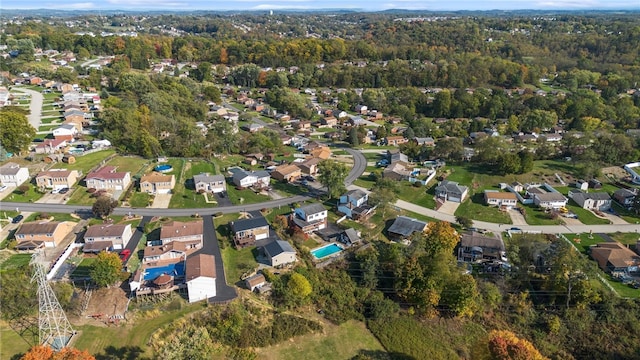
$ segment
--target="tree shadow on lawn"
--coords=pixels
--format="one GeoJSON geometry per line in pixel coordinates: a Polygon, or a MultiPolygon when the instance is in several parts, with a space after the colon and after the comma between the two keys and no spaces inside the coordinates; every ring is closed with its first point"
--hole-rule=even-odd
{"type": "Polygon", "coordinates": [[[142,357],[144,350],[137,346],[125,346],[118,348],[113,346],[109,346],[103,351],[105,352],[95,355],[96,360],[149,360],[149,358],[142,357]]]}

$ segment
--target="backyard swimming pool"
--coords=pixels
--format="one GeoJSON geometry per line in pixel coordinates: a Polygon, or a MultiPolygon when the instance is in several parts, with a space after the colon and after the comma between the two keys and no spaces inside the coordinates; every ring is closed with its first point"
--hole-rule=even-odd
{"type": "Polygon", "coordinates": [[[316,249],[312,250],[311,253],[316,259],[321,259],[340,252],[344,250],[338,245],[334,243],[331,244],[327,245],[326,245],[316,249]]]}
{"type": "Polygon", "coordinates": [[[148,281],[156,279],[159,276],[165,274],[170,275],[176,277],[180,277],[184,276],[184,262],[178,262],[180,263],[170,264],[165,266],[159,267],[148,268],[144,270],[144,274],[143,279],[148,281]]]}
{"type": "Polygon", "coordinates": [[[172,166],[167,164],[162,164],[164,165],[158,165],[153,169],[156,171],[164,173],[165,172],[169,172],[173,170],[172,166]]]}

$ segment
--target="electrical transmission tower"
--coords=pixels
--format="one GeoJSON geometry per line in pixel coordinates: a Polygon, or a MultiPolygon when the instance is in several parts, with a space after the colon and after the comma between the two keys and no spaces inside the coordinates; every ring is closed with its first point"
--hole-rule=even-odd
{"type": "Polygon", "coordinates": [[[46,268],[39,251],[32,256],[31,264],[34,269],[34,274],[31,282],[37,281],[38,289],[39,313],[39,340],[42,345],[47,345],[56,350],[60,350],[68,344],[75,333],[63,310],[46,278],[46,268]]]}

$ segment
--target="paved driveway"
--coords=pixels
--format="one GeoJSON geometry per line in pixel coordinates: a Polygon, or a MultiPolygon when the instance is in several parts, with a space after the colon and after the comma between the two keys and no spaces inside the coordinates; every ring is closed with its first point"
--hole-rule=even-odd
{"type": "Polygon", "coordinates": [[[608,213],[604,212],[606,213],[603,213],[604,217],[611,221],[612,224],[627,224],[629,223],[622,218],[616,215],[615,215],[608,213]]]}
{"type": "Polygon", "coordinates": [[[527,225],[527,223],[523,215],[518,210],[514,209],[510,209],[509,208],[508,213],[511,219],[513,225],[527,225]]]}
{"type": "Polygon", "coordinates": [[[169,207],[170,202],[172,194],[156,194],[154,198],[153,204],[149,207],[154,208],[161,208],[165,209],[169,207]]]}
{"type": "Polygon", "coordinates": [[[454,215],[460,203],[449,201],[445,201],[445,203],[438,209],[438,213],[439,212],[450,215],[454,215]]]}

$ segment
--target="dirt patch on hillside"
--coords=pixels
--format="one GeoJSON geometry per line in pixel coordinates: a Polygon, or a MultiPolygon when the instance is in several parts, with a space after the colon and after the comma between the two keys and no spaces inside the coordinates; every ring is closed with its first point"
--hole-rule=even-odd
{"type": "Polygon", "coordinates": [[[614,178],[619,179],[623,179],[627,177],[629,177],[629,173],[628,173],[621,167],[617,166],[613,166],[611,167],[606,167],[602,169],[602,174],[604,175],[608,175],[614,178]]]}
{"type": "MultiPolygon", "coordinates": [[[[97,325],[101,324],[108,326],[119,323],[124,320],[124,316],[127,309],[128,301],[128,294],[122,287],[113,287],[109,288],[104,288],[91,291],[91,295],[86,309],[78,316],[73,319],[74,323],[97,325]]],[[[83,289],[79,294],[80,303],[84,304],[88,293],[83,289]]]]}

